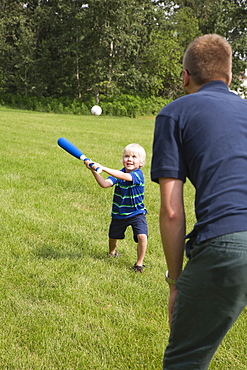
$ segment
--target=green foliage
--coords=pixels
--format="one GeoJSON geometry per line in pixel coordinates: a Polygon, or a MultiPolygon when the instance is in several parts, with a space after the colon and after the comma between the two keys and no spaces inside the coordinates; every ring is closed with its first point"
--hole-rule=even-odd
{"type": "MultiPolygon", "coordinates": [[[[80,99],[76,99],[43,97],[38,98],[25,96],[19,94],[15,95],[11,94],[2,94],[0,97],[0,105],[6,105],[9,107],[27,110],[42,112],[66,114],[86,115],[91,114],[91,108],[94,104],[93,100],[85,103],[80,99]]],[[[162,107],[171,101],[167,99],[153,97],[147,98],[136,97],[122,94],[116,98],[103,98],[101,106],[103,110],[103,114],[113,116],[125,116],[134,117],[146,115],[150,115],[151,116],[157,114],[162,107]]]]}
{"type": "Polygon", "coordinates": [[[151,33],[150,40],[150,45],[148,45],[145,55],[145,62],[143,65],[144,71],[148,74],[149,84],[150,86],[148,91],[154,95],[159,96],[174,97],[181,88],[181,82],[179,78],[181,70],[181,62],[182,56],[177,37],[171,32],[164,33],[160,31],[151,33]]]}
{"type": "MultiPolygon", "coordinates": [[[[211,33],[218,33],[227,39],[231,44],[233,52],[233,81],[230,87],[234,90],[240,89],[240,81],[239,79],[240,73],[246,69],[247,53],[247,4],[245,0],[209,0],[201,2],[194,0],[190,1],[184,0],[177,0],[176,2],[179,6],[178,13],[183,12],[187,12],[192,22],[197,19],[199,30],[202,34],[211,33]]],[[[179,28],[181,24],[181,19],[178,24],[179,28]]],[[[182,34],[186,36],[186,32],[182,34]]],[[[190,40],[187,38],[186,42],[190,40]]],[[[186,16],[184,20],[186,21],[186,16]]]]}
{"type": "MultiPolygon", "coordinates": [[[[150,167],[154,118],[143,117],[134,119],[119,117],[64,115],[41,113],[19,110],[11,110],[3,106],[0,111],[1,157],[0,215],[1,221],[0,248],[0,294],[1,304],[0,339],[0,369],[19,370],[85,370],[161,370],[164,347],[167,343],[169,332],[167,313],[168,287],[164,279],[165,263],[160,239],[158,222],[159,204],[159,188],[150,179],[150,167]],[[113,168],[120,168],[123,147],[130,142],[139,142],[147,151],[147,162],[143,169],[145,177],[145,204],[148,210],[149,241],[145,260],[146,268],[143,274],[137,274],[130,270],[136,260],[136,247],[129,229],[126,233],[126,239],[119,243],[120,259],[107,258],[108,242],[107,238],[113,189],[103,189],[98,186],[90,172],[81,161],[75,159],[58,147],[57,140],[60,136],[65,136],[96,161],[113,168]]],[[[246,370],[246,311],[245,309],[220,346],[210,366],[210,370],[246,370]]],[[[192,229],[194,221],[194,190],[188,182],[185,187],[185,202],[188,231],[192,229]]]]}
{"type": "Polygon", "coordinates": [[[202,35],[202,31],[200,29],[199,24],[200,20],[196,15],[194,10],[188,7],[184,7],[186,8],[182,8],[175,12],[173,19],[176,25],[176,29],[179,46],[183,48],[181,49],[180,47],[180,54],[182,51],[181,58],[182,58],[184,53],[190,42],[196,38],[197,37],[202,35]]]}
{"type": "MultiPolygon", "coordinates": [[[[42,97],[80,99],[98,104],[104,94],[109,98],[125,94],[146,98],[153,96],[173,99],[181,95],[182,91],[179,80],[179,76],[182,66],[182,55],[189,42],[200,34],[216,32],[227,38],[233,47],[233,88],[240,87],[239,73],[245,69],[246,62],[247,28],[247,12],[246,1],[234,0],[209,0],[201,2],[180,0],[167,2],[146,0],[90,0],[86,2],[66,0],[42,1],[32,0],[24,2],[7,0],[1,3],[0,22],[0,93],[19,94],[30,97],[42,97]]],[[[119,105],[113,109],[125,114],[119,105]]],[[[109,104],[107,109],[112,110],[109,104]]]]}
{"type": "Polygon", "coordinates": [[[112,99],[112,102],[107,99],[106,103],[104,99],[101,104],[104,113],[108,115],[123,116],[128,116],[134,118],[140,116],[151,116],[157,114],[163,106],[167,105],[171,100],[165,99],[152,97],[144,99],[145,98],[136,97],[122,94],[116,99],[112,99]]]}

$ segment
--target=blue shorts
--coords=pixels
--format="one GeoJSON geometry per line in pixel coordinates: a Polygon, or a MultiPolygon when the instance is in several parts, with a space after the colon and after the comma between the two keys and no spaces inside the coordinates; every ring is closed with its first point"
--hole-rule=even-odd
{"type": "Polygon", "coordinates": [[[137,235],[142,234],[144,234],[148,236],[148,229],[145,214],[138,214],[138,215],[131,217],[122,219],[118,219],[112,218],[112,219],[109,230],[109,238],[114,239],[124,239],[125,235],[126,228],[131,225],[133,232],[133,236],[134,240],[136,243],[138,242],[137,235]]]}

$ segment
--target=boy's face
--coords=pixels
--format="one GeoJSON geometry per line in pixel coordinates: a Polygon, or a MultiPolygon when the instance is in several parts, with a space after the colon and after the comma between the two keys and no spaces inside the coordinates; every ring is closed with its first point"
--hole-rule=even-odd
{"type": "Polygon", "coordinates": [[[125,153],[123,157],[123,165],[125,169],[126,172],[128,173],[140,168],[143,164],[143,163],[141,159],[138,155],[131,153],[125,153]]]}

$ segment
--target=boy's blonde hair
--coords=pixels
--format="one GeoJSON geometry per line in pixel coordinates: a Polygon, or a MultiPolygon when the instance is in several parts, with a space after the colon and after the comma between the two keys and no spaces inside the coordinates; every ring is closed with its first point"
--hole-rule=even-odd
{"type": "Polygon", "coordinates": [[[134,155],[138,156],[141,160],[140,167],[144,166],[146,159],[146,153],[143,147],[140,145],[136,143],[130,143],[132,144],[128,144],[124,149],[123,153],[123,157],[126,155],[131,154],[129,155],[134,155]]]}
{"type": "Polygon", "coordinates": [[[226,39],[217,34],[207,34],[197,38],[189,44],[183,59],[183,68],[188,70],[196,84],[200,85],[218,79],[228,82],[230,75],[231,77],[232,59],[232,50],[230,45],[226,39]]]}

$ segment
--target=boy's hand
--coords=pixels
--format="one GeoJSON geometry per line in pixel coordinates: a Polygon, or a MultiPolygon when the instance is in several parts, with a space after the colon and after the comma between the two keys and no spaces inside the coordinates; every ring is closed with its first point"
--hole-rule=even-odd
{"type": "Polygon", "coordinates": [[[88,167],[94,171],[97,171],[95,170],[101,167],[100,164],[99,164],[95,162],[91,161],[89,164],[90,167],[88,167]],[[91,163],[92,163],[94,164],[90,166],[91,163]]]}
{"type": "Polygon", "coordinates": [[[95,170],[101,166],[99,164],[95,162],[90,159],[86,161],[84,161],[84,163],[88,169],[90,169],[94,171],[97,171],[95,170]]]}
{"type": "Polygon", "coordinates": [[[91,169],[91,167],[89,166],[91,163],[95,163],[91,160],[89,158],[88,160],[84,160],[84,162],[85,166],[89,169],[91,169]]]}

